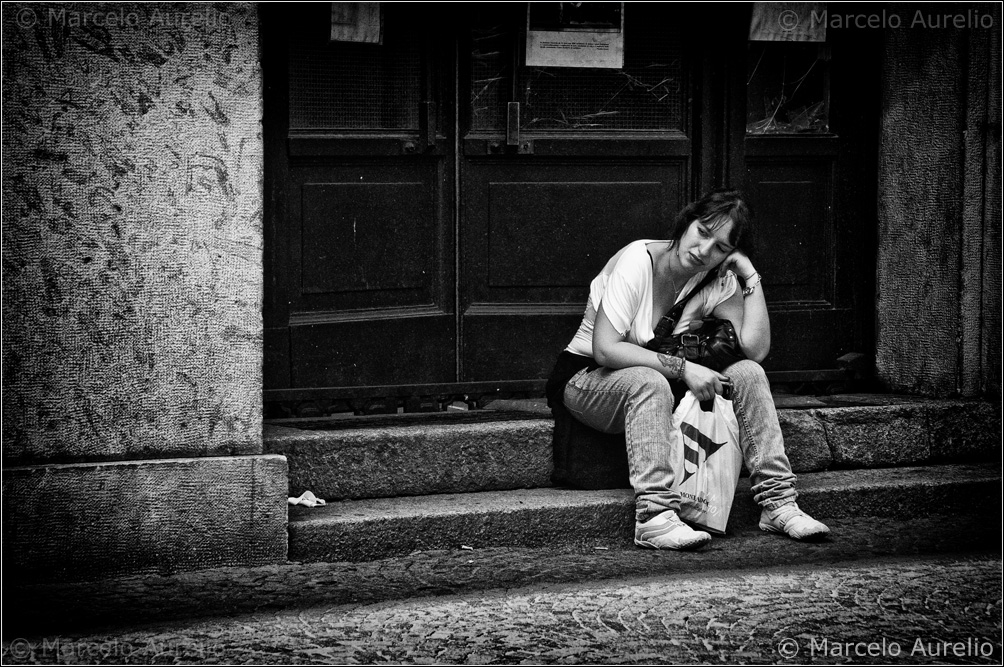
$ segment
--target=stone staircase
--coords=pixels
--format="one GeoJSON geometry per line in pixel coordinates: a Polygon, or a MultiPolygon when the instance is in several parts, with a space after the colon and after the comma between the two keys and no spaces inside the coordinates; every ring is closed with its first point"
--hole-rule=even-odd
{"type": "MultiPolygon", "coordinates": [[[[498,547],[620,545],[631,542],[634,503],[630,489],[587,491],[553,487],[550,481],[552,417],[542,401],[497,401],[484,410],[270,422],[264,427],[265,452],[287,456],[291,497],[308,490],[329,503],[319,508],[289,508],[289,560],[299,562],[365,561],[429,550],[498,547]]],[[[821,519],[847,519],[859,516],[883,516],[904,521],[928,514],[964,515],[999,507],[1001,438],[1000,412],[986,402],[859,394],[822,397],[775,396],[790,462],[799,476],[800,506],[821,519]]],[[[730,534],[755,527],[758,514],[750,496],[748,478],[741,479],[729,525],[730,534]]]]}
{"type": "MultiPolygon", "coordinates": [[[[1001,529],[1000,407],[977,401],[938,401],[904,397],[856,395],[810,398],[775,395],[789,456],[798,475],[799,504],[832,527],[830,540],[805,544],[760,532],[747,478],[741,478],[727,532],[699,552],[658,552],[633,547],[633,500],[630,488],[587,491],[550,486],[552,418],[540,401],[494,402],[487,410],[275,422],[264,426],[265,453],[287,457],[290,496],[310,490],[329,502],[321,508],[288,507],[288,560],[260,566],[213,566],[169,572],[134,571],[117,576],[12,581],[4,589],[4,603],[18,612],[4,626],[10,636],[78,630],[85,627],[252,613],[299,606],[353,604],[490,589],[642,576],[666,576],[779,566],[825,568],[856,560],[913,558],[933,554],[1000,554],[1001,529]]],[[[235,550],[242,547],[239,537],[228,542],[235,550]]],[[[267,475],[277,485],[282,475],[267,475]]]]}

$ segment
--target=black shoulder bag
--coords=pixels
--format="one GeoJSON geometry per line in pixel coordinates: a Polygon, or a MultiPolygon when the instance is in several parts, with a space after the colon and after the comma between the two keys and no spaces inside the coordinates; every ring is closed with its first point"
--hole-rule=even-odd
{"type": "Polygon", "coordinates": [[[687,296],[673,306],[660,320],[655,329],[653,339],[647,343],[646,348],[661,353],[682,358],[720,372],[732,364],[746,358],[740,346],[733,324],[729,320],[711,317],[691,323],[689,331],[674,336],[673,332],[688,300],[718,277],[714,268],[687,296]]]}

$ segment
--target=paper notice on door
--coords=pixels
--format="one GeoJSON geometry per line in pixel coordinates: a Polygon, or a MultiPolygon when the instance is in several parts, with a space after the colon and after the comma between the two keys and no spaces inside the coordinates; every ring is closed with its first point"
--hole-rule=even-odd
{"type": "Polygon", "coordinates": [[[382,44],[382,27],[380,3],[374,2],[331,2],[331,22],[330,41],[340,41],[382,44]]]}
{"type": "Polygon", "coordinates": [[[623,68],[624,57],[623,3],[529,3],[528,12],[526,50],[526,66],[545,66],[591,68],[623,68]]]}

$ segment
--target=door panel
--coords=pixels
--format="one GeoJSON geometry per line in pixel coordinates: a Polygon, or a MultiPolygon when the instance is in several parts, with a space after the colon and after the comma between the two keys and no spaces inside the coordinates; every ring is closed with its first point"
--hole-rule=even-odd
{"type": "Polygon", "coordinates": [[[833,259],[835,247],[833,181],[835,155],[825,155],[836,146],[835,142],[817,149],[822,155],[813,158],[804,156],[807,140],[803,139],[802,149],[795,148],[790,156],[757,156],[752,148],[746,160],[748,176],[747,187],[757,218],[756,244],[761,250],[754,262],[761,275],[768,300],[773,333],[771,353],[763,364],[769,371],[779,371],[834,368],[838,357],[847,351],[847,342],[853,331],[854,314],[850,308],[838,306],[835,290],[838,277],[833,259]]]}
{"type": "Polygon", "coordinates": [[[424,305],[452,308],[452,285],[449,281],[452,256],[444,252],[451,247],[452,226],[445,220],[437,197],[442,168],[438,161],[412,158],[406,163],[349,161],[342,159],[304,164],[292,161],[289,177],[289,216],[295,243],[291,251],[291,275],[298,290],[290,298],[292,319],[319,312],[424,305]]]}
{"type": "Polygon", "coordinates": [[[454,381],[455,373],[455,320],[453,302],[451,227],[440,212],[441,204],[436,200],[441,169],[436,160],[413,159],[409,164],[388,165],[383,163],[290,167],[291,190],[300,194],[289,203],[290,220],[301,229],[296,246],[291,253],[291,277],[299,287],[291,294],[289,319],[292,386],[343,386],[454,381]]]}
{"type": "Polygon", "coordinates": [[[454,319],[452,315],[411,313],[402,310],[364,317],[337,322],[328,321],[316,324],[301,324],[291,328],[290,350],[293,361],[291,376],[293,387],[334,387],[437,383],[452,382],[454,370],[454,319]]]}
{"type": "Polygon", "coordinates": [[[311,240],[301,247],[302,295],[395,289],[419,290],[429,284],[424,258],[432,256],[434,229],[431,203],[422,182],[372,184],[350,183],[305,183],[301,191],[304,204],[302,238],[311,240]],[[407,253],[411,249],[418,249],[418,254],[407,253]],[[401,261],[385,261],[390,256],[401,261]],[[381,225],[370,224],[380,219],[381,225]]]}
{"type": "Polygon", "coordinates": [[[488,272],[487,291],[518,288],[579,287],[593,277],[591,269],[584,267],[593,251],[617,245],[628,230],[614,224],[619,220],[636,222],[661,219],[663,213],[659,201],[668,194],[659,182],[563,181],[555,182],[491,182],[488,187],[488,272]]]}
{"type": "Polygon", "coordinates": [[[562,162],[490,159],[485,161],[470,160],[465,171],[464,210],[475,213],[464,222],[462,284],[464,380],[473,381],[514,377],[523,378],[546,377],[555,358],[574,333],[586,301],[589,283],[611,255],[633,239],[663,236],[666,223],[681,201],[688,168],[684,160],[660,164],[562,162]]]}
{"type": "Polygon", "coordinates": [[[834,239],[832,185],[833,164],[831,156],[808,160],[802,157],[773,161],[769,158],[750,156],[747,160],[748,188],[752,193],[752,203],[757,214],[757,240],[764,251],[758,256],[756,265],[762,276],[774,310],[811,304],[823,307],[833,307],[834,265],[832,260],[834,239]]]}
{"type": "Polygon", "coordinates": [[[330,41],[331,4],[263,6],[263,25],[270,163],[267,180],[271,247],[266,265],[270,295],[265,304],[265,375],[275,388],[304,388],[456,381],[455,255],[453,213],[453,141],[443,129],[452,127],[452,110],[441,112],[445,93],[437,86],[448,77],[451,49],[444,48],[428,11],[409,4],[384,4],[381,9],[382,44],[330,41]]]}
{"type": "Polygon", "coordinates": [[[621,70],[524,66],[526,4],[494,5],[470,18],[469,38],[462,52],[470,54],[468,62],[461,62],[467,126],[461,150],[460,379],[467,381],[547,377],[556,356],[574,334],[585,306],[590,282],[612,254],[636,238],[663,236],[674,214],[690,197],[691,152],[690,119],[691,78],[683,10],[663,4],[627,5],[625,17],[625,67],[621,70]]]}
{"type": "Polygon", "coordinates": [[[837,359],[848,352],[870,353],[874,346],[874,253],[877,224],[875,198],[879,70],[873,66],[881,53],[876,36],[857,31],[830,30],[821,44],[750,43],[746,71],[736,87],[744,92],[733,97],[748,100],[743,145],[745,187],[756,214],[758,252],[754,263],[762,274],[772,322],[772,349],[763,366],[769,371],[806,371],[837,368],[837,359]]]}
{"type": "Polygon", "coordinates": [[[787,371],[803,371],[835,369],[837,358],[848,351],[845,341],[852,340],[856,325],[851,309],[804,308],[799,310],[777,307],[772,303],[768,303],[772,333],[771,352],[762,365],[768,372],[787,371]]]}

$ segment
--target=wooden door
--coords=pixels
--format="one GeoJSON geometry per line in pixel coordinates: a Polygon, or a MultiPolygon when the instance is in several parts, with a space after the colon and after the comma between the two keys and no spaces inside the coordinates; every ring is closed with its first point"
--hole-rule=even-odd
{"type": "Polygon", "coordinates": [[[306,5],[262,5],[266,143],[265,387],[271,389],[366,386],[455,381],[456,371],[455,266],[453,195],[452,105],[447,97],[451,54],[428,10],[419,3],[381,4],[381,44],[331,40],[332,2],[306,5]]]}
{"type": "Polygon", "coordinates": [[[774,343],[763,366],[778,379],[811,379],[821,370],[838,368],[838,358],[853,352],[863,355],[856,369],[868,373],[874,348],[875,259],[877,248],[877,146],[879,106],[880,44],[878,31],[830,30],[822,43],[749,42],[737,57],[734,99],[746,102],[734,109],[732,126],[741,158],[733,164],[733,180],[744,185],[756,213],[758,253],[755,264],[762,275],[771,316],[774,343]]]}
{"type": "Polygon", "coordinates": [[[749,6],[624,4],[625,61],[624,68],[528,67],[524,58],[526,3],[382,4],[383,42],[375,44],[330,41],[331,3],[261,6],[265,95],[265,400],[392,395],[390,386],[423,385],[422,391],[401,389],[396,396],[480,394],[507,382],[536,390],[579,324],[591,279],[620,247],[637,238],[662,238],[680,207],[715,186],[745,187],[757,212],[758,267],[764,278],[773,327],[773,348],[765,364],[774,381],[811,380],[835,368],[840,354],[873,351],[875,184],[878,50],[871,35],[833,35],[824,46],[779,45],[781,67],[760,62],[761,52],[748,40],[749,6]],[[805,79],[800,94],[824,95],[829,110],[824,130],[755,133],[759,100],[769,96],[755,75],[788,71],[783,63],[807,58],[824,76],[805,79]]]}
{"type": "Polygon", "coordinates": [[[691,195],[693,66],[687,42],[689,20],[683,10],[664,4],[627,4],[623,69],[528,67],[524,57],[526,4],[480,6],[468,18],[460,70],[462,110],[460,240],[461,378],[468,381],[547,377],[556,356],[573,336],[583,312],[591,279],[620,247],[637,238],[662,237],[670,220],[691,195]]]}

